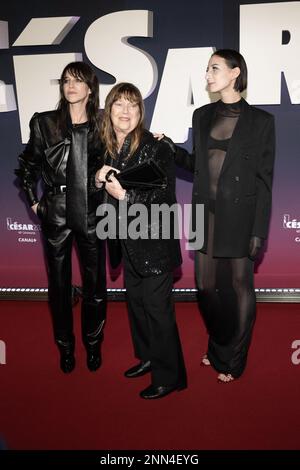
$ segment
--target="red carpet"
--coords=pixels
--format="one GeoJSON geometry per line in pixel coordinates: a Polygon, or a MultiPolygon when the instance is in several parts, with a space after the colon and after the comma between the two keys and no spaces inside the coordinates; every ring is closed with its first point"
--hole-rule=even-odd
{"type": "Polygon", "coordinates": [[[60,372],[58,352],[53,342],[47,303],[41,302],[2,302],[0,304],[0,339],[6,343],[6,364],[0,364],[0,436],[5,439],[8,449],[189,449],[299,449],[299,424],[300,420],[299,389],[300,365],[292,365],[292,342],[300,338],[300,304],[259,304],[257,319],[246,372],[238,381],[228,384],[217,384],[216,373],[209,367],[200,367],[200,358],[206,347],[206,333],[195,303],[177,304],[176,310],[190,384],[187,390],[174,393],[160,400],[147,402],[139,398],[138,392],[149,384],[149,376],[130,380],[123,377],[123,370],[134,364],[125,305],[121,303],[110,303],[103,350],[103,366],[97,373],[91,373],[86,369],[84,350],[80,340],[79,321],[79,305],[75,309],[77,367],[69,377],[60,372]]]}

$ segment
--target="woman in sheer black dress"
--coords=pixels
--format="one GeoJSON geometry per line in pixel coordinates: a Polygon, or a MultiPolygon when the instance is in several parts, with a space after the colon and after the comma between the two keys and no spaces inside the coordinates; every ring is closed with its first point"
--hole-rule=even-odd
{"type": "Polygon", "coordinates": [[[271,208],[271,192],[275,142],[274,121],[273,116],[264,111],[249,105],[239,94],[247,87],[247,67],[243,58],[237,51],[226,49],[216,51],[211,57],[207,69],[206,78],[209,91],[220,93],[221,100],[197,109],[193,116],[193,132],[194,148],[191,156],[183,149],[176,147],[176,164],[194,172],[193,198],[192,204],[205,204],[205,238],[203,248],[195,253],[195,267],[200,306],[208,329],[209,339],[207,352],[202,359],[202,365],[211,365],[219,372],[218,381],[228,382],[240,376],[245,368],[252,331],[255,319],[256,301],[253,282],[254,260],[267,234],[271,208]]]}

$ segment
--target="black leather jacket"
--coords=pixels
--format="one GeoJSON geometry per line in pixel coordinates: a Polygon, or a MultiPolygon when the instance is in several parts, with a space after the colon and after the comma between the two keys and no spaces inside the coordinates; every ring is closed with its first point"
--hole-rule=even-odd
{"type": "MultiPolygon", "coordinates": [[[[37,191],[36,189],[38,180],[42,177],[45,184],[46,191],[50,191],[54,187],[58,187],[62,185],[66,185],[66,167],[72,134],[72,125],[70,119],[65,130],[58,126],[58,111],[49,111],[41,113],[35,113],[30,122],[30,139],[23,152],[19,157],[19,168],[15,172],[19,178],[23,189],[31,206],[38,202],[37,191]]],[[[89,206],[92,198],[97,192],[94,183],[94,176],[97,169],[102,166],[99,156],[101,152],[101,143],[99,137],[89,130],[88,133],[88,182],[89,206]]]]}

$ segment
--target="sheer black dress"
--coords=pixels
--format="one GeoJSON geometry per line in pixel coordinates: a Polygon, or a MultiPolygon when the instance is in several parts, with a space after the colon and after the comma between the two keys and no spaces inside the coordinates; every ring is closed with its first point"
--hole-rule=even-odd
{"type": "Polygon", "coordinates": [[[218,372],[231,375],[236,378],[240,376],[245,368],[248,350],[255,317],[256,303],[253,279],[253,261],[247,257],[241,258],[217,258],[213,256],[213,243],[215,219],[215,204],[218,188],[218,181],[229,144],[241,112],[241,102],[226,104],[219,100],[212,123],[208,140],[208,158],[210,199],[208,225],[208,242],[206,252],[200,251],[195,252],[195,267],[200,306],[209,334],[207,356],[212,365],[218,372]]]}

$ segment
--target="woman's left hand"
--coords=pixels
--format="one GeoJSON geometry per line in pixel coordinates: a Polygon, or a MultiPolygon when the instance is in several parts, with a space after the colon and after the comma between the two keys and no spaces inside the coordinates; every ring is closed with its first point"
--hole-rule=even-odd
{"type": "Polygon", "coordinates": [[[166,144],[168,144],[171,150],[175,155],[176,152],[176,146],[172,140],[173,139],[171,139],[163,134],[155,133],[153,133],[153,136],[156,140],[164,142],[166,144]]]}
{"type": "Polygon", "coordinates": [[[164,134],[158,133],[153,133],[153,137],[158,140],[160,141],[161,140],[164,138],[164,134]]]}
{"type": "Polygon", "coordinates": [[[259,237],[255,236],[252,236],[250,240],[249,249],[249,253],[248,257],[253,261],[254,261],[258,253],[261,248],[263,243],[263,239],[259,237]]]}
{"type": "Polygon", "coordinates": [[[116,176],[111,175],[109,179],[110,179],[110,181],[106,183],[105,188],[109,194],[113,197],[118,200],[123,200],[125,199],[126,191],[115,177],[116,176]]]}

